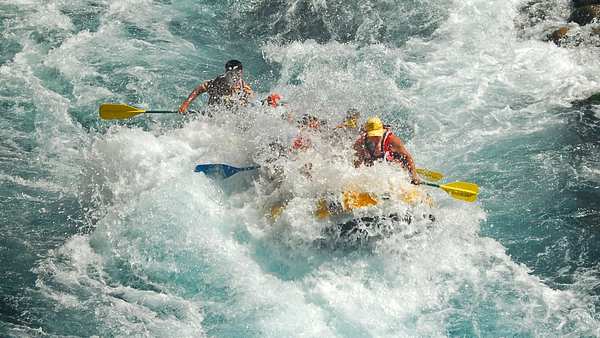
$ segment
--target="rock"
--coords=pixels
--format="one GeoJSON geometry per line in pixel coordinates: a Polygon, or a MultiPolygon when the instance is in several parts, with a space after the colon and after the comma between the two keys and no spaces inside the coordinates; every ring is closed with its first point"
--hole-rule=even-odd
{"type": "Polygon", "coordinates": [[[600,104],[600,93],[597,93],[593,95],[584,101],[589,104],[595,104],[593,105],[600,104]]]}
{"type": "Polygon", "coordinates": [[[560,46],[561,44],[561,40],[567,36],[569,31],[569,28],[563,26],[553,32],[550,36],[550,40],[552,40],[556,45],[560,46]]]}
{"type": "Polygon", "coordinates": [[[577,7],[575,7],[569,18],[569,22],[575,22],[582,26],[586,25],[592,22],[592,20],[596,19],[600,20],[600,4],[591,4],[593,5],[588,5],[577,7]]]}
{"type": "Polygon", "coordinates": [[[580,7],[589,5],[600,4],[600,0],[573,0],[572,3],[574,7],[580,7]]]}

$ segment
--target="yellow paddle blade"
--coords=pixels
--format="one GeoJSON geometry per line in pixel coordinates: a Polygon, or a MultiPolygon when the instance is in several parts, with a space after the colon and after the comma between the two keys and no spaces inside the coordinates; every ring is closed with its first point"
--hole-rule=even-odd
{"type": "Polygon", "coordinates": [[[467,182],[455,182],[438,186],[449,194],[454,198],[465,201],[470,202],[475,202],[479,191],[479,187],[476,184],[467,182]]]}
{"type": "Polygon", "coordinates": [[[100,105],[99,114],[101,118],[105,120],[122,119],[127,119],[145,112],[145,110],[127,105],[123,104],[106,103],[100,105]]]}
{"type": "Polygon", "coordinates": [[[422,168],[417,168],[416,171],[420,176],[430,181],[436,182],[441,180],[444,176],[442,173],[436,172],[428,169],[422,168]]]}
{"type": "Polygon", "coordinates": [[[378,203],[377,199],[370,194],[366,192],[345,191],[343,194],[343,210],[347,211],[368,206],[377,205],[378,203]]]}

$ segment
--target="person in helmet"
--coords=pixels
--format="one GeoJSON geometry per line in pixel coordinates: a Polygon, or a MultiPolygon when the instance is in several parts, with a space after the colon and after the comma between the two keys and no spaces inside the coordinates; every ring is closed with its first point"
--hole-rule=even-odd
{"type": "Polygon", "coordinates": [[[369,166],[378,161],[383,161],[397,163],[409,171],[411,178],[411,183],[419,185],[420,181],[416,172],[415,164],[412,157],[404,145],[400,138],[393,134],[389,127],[383,125],[382,121],[377,117],[370,117],[363,128],[363,132],[354,144],[355,156],[355,166],[365,165],[369,166]]]}
{"type": "Polygon", "coordinates": [[[283,98],[280,94],[276,93],[271,93],[267,98],[262,101],[263,106],[264,105],[267,105],[271,107],[275,108],[284,104],[279,101],[283,98]]]}
{"type": "Polygon", "coordinates": [[[208,93],[208,105],[224,105],[231,107],[237,104],[245,107],[253,99],[254,95],[252,88],[243,79],[243,67],[241,62],[237,60],[230,60],[225,65],[225,73],[212,80],[205,81],[195,88],[184,102],[179,106],[179,113],[186,113],[191,103],[202,93],[208,93]]]}

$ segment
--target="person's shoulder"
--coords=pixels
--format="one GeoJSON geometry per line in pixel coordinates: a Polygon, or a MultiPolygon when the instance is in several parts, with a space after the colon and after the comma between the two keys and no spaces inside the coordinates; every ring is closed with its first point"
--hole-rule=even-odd
{"type": "Polygon", "coordinates": [[[207,87],[207,88],[213,85],[213,84],[215,80],[216,79],[212,79],[210,80],[206,80],[201,83],[201,86],[207,87]]]}
{"type": "Polygon", "coordinates": [[[224,74],[221,74],[214,78],[214,79],[208,81],[215,83],[226,81],[226,78],[224,74]]]}
{"type": "Polygon", "coordinates": [[[224,76],[225,75],[220,75],[214,78],[215,79],[205,81],[204,83],[207,88],[212,87],[210,88],[218,87],[222,86],[227,82],[224,76]]]}
{"type": "Polygon", "coordinates": [[[393,144],[400,145],[404,145],[404,143],[400,137],[396,135],[391,131],[389,131],[389,141],[393,144]]]}

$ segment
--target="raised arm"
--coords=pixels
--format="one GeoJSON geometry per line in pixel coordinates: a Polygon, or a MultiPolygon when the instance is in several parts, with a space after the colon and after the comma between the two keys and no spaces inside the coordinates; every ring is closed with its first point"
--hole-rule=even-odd
{"type": "Polygon", "coordinates": [[[416,172],[416,167],[413,159],[411,155],[406,148],[401,140],[397,136],[393,135],[391,137],[392,150],[402,155],[405,160],[405,165],[406,165],[411,177],[411,183],[415,184],[419,184],[420,180],[416,172]]]}
{"type": "Polygon", "coordinates": [[[207,91],[208,87],[209,81],[206,81],[195,88],[190,94],[187,99],[183,102],[179,108],[179,113],[185,113],[188,109],[189,105],[201,94],[207,91]]]}

